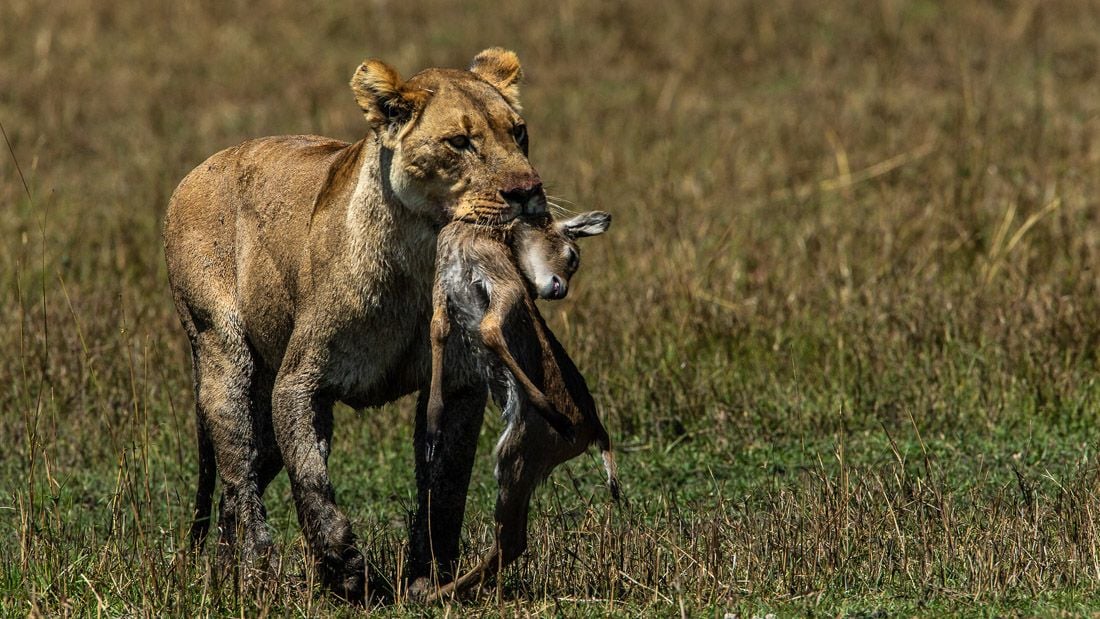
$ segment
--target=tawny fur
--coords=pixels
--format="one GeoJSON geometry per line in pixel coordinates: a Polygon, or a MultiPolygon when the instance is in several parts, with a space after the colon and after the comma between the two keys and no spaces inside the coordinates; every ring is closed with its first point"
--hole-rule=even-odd
{"type": "Polygon", "coordinates": [[[478,74],[491,84],[498,88],[513,107],[519,110],[519,84],[523,78],[523,72],[517,56],[514,52],[497,47],[484,50],[475,57],[469,70],[478,74]]]}
{"type": "Polygon", "coordinates": [[[422,457],[429,368],[428,330],[436,236],[441,226],[455,218],[503,223],[546,197],[517,137],[523,124],[516,103],[476,72],[430,68],[405,81],[380,61],[366,61],[352,79],[352,89],[369,122],[370,134],[353,145],[317,136],[283,136],[250,141],[218,153],[189,173],[172,195],[163,229],[168,270],[176,306],[192,347],[200,452],[200,474],[192,541],[200,546],[207,532],[215,468],[224,485],[219,512],[220,555],[252,562],[267,556],[272,545],[261,497],[267,484],[286,465],[300,522],[324,581],[342,597],[360,599],[364,593],[365,565],[346,516],[337,508],[327,466],[333,432],[332,405],[339,400],[356,407],[376,406],[421,389],[415,436],[419,505],[412,523],[409,571],[421,589],[434,569],[444,579],[456,561],[467,488],[485,401],[484,380],[459,356],[448,360],[446,444],[429,464],[422,457]],[[467,136],[471,148],[457,149],[449,138],[467,136]]]}

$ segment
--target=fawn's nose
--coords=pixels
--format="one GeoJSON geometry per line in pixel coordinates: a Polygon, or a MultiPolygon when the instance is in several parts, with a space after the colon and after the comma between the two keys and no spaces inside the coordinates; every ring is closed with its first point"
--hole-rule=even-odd
{"type": "Polygon", "coordinates": [[[567,294],[567,285],[565,281],[557,275],[553,275],[550,280],[549,284],[544,292],[544,298],[551,300],[558,300],[564,298],[567,294]]]}
{"type": "Polygon", "coordinates": [[[536,181],[526,184],[518,185],[510,189],[499,191],[505,201],[522,215],[546,213],[546,205],[541,182],[536,181]]]}

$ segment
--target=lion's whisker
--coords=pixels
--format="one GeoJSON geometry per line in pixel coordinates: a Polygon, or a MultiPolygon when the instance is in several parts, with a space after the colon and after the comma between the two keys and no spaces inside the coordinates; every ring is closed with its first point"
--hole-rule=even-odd
{"type": "Polygon", "coordinates": [[[557,201],[564,202],[570,204],[574,206],[579,206],[577,203],[565,198],[564,197],[550,194],[546,194],[548,199],[552,199],[557,201]]]}
{"type": "Polygon", "coordinates": [[[562,205],[552,201],[547,200],[547,204],[551,207],[555,209],[555,214],[576,214],[576,212],[562,205]]]}

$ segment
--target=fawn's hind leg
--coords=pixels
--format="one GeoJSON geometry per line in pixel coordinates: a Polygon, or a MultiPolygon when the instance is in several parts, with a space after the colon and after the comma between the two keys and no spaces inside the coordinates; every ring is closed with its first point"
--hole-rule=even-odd
{"type": "Polygon", "coordinates": [[[554,408],[542,390],[538,388],[520,366],[508,348],[502,329],[510,312],[519,302],[526,292],[520,288],[502,288],[494,291],[479,328],[483,342],[488,349],[494,352],[511,372],[526,393],[532,405],[540,414],[565,440],[572,442],[575,437],[572,421],[554,408]]]}

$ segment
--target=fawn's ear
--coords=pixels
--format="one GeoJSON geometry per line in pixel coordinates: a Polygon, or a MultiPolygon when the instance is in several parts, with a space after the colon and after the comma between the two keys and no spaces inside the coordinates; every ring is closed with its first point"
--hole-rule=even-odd
{"type": "Polygon", "coordinates": [[[601,234],[609,228],[611,221],[611,214],[603,211],[589,211],[575,216],[559,223],[564,234],[573,239],[601,234]]]}
{"type": "Polygon", "coordinates": [[[519,111],[521,107],[519,100],[519,84],[523,78],[523,72],[518,57],[514,52],[498,47],[493,47],[480,52],[472,61],[469,70],[495,87],[515,110],[519,111]]]}
{"type": "Polygon", "coordinates": [[[423,106],[429,95],[425,90],[408,88],[393,68],[380,60],[370,59],[363,62],[357,69],[351,80],[350,84],[359,105],[372,128],[388,128],[404,124],[423,106]]]}

